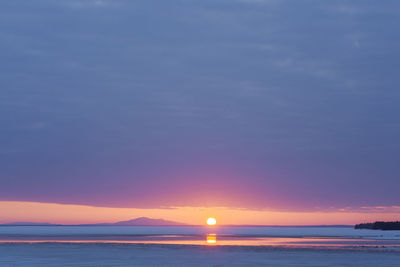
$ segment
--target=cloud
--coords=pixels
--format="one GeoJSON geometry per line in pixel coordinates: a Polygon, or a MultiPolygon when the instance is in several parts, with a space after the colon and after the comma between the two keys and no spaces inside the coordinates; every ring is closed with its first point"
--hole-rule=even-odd
{"type": "Polygon", "coordinates": [[[117,0],[72,0],[70,1],[64,1],[63,3],[70,7],[75,8],[86,8],[95,7],[99,8],[110,7],[118,5],[121,2],[117,0]]]}
{"type": "Polygon", "coordinates": [[[279,0],[236,0],[236,2],[250,4],[264,5],[268,4],[266,5],[276,4],[280,2],[279,0]]]}
{"type": "Polygon", "coordinates": [[[37,200],[51,202],[120,206],[201,205],[230,205],[259,209],[270,207],[275,208],[312,209],[317,201],[322,208],[352,206],[390,206],[398,203],[398,141],[400,126],[398,118],[400,94],[394,84],[400,82],[397,73],[398,55],[397,21],[398,2],[372,3],[334,1],[227,1],[223,0],[185,1],[52,1],[44,0],[26,3],[18,0],[0,3],[0,23],[7,26],[1,31],[0,54],[3,63],[0,67],[1,88],[0,93],[0,145],[3,151],[0,163],[0,196],[4,199],[37,200]],[[351,15],[342,14],[343,5],[352,7],[351,15]]]}

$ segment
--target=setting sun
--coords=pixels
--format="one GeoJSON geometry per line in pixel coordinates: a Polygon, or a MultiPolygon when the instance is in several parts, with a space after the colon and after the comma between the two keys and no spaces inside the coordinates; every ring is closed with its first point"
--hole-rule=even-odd
{"type": "Polygon", "coordinates": [[[207,225],[212,226],[216,225],[216,219],[211,217],[207,219],[207,225]]]}

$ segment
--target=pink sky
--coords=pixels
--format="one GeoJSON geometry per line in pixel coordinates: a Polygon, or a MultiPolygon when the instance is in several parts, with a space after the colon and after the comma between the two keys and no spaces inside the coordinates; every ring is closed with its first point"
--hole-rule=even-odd
{"type": "Polygon", "coordinates": [[[314,225],[337,224],[352,224],[380,220],[400,220],[400,207],[366,207],[360,210],[342,209],[333,209],[329,211],[289,211],[238,209],[223,207],[177,207],[162,209],[109,208],[105,207],[97,207],[81,205],[70,205],[49,203],[27,202],[14,202],[0,201],[0,223],[17,222],[46,222],[64,224],[98,223],[103,222],[114,222],[131,219],[143,216],[153,218],[159,218],[196,225],[204,224],[208,217],[215,217],[219,224],[269,225],[314,225]]]}

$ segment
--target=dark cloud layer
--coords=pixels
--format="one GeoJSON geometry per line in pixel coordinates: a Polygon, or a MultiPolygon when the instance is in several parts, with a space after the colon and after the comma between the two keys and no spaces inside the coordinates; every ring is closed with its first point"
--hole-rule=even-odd
{"type": "Polygon", "coordinates": [[[30,1],[14,0],[0,2],[0,200],[21,200],[113,206],[150,207],[177,205],[224,205],[258,208],[268,207],[302,209],[352,206],[399,205],[400,135],[399,46],[400,3],[396,1],[346,1],[180,0],[162,1],[94,0],[30,1]]]}

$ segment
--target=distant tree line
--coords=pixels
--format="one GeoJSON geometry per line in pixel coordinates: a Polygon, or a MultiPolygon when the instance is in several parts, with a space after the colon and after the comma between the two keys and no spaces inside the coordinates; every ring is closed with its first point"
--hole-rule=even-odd
{"type": "Polygon", "coordinates": [[[378,222],[370,223],[363,223],[355,225],[354,229],[362,229],[381,230],[400,230],[400,221],[392,222],[388,222],[376,221],[378,222]]]}

